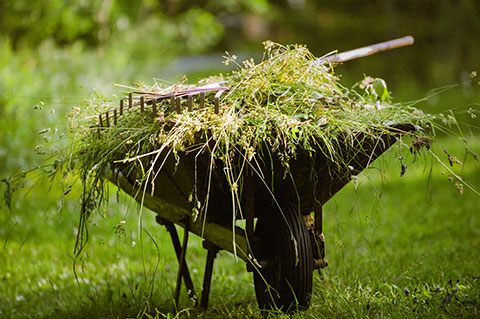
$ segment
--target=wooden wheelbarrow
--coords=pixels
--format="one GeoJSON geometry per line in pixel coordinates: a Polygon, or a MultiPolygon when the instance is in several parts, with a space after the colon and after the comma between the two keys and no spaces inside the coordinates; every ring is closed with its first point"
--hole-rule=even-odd
{"type": "MultiPolygon", "coordinates": [[[[322,205],[359,173],[396,142],[398,137],[415,129],[410,125],[397,125],[388,129],[388,135],[383,130],[370,135],[360,134],[353,138],[340,138],[339,145],[342,166],[332,162],[318,149],[314,152],[298,151],[295,159],[290,162],[291,177],[285,178],[281,160],[265,144],[261,172],[252,168],[245,170],[238,182],[243,186],[237,205],[231,197],[231,187],[225,177],[222,164],[209,171],[211,160],[210,154],[181,153],[179,162],[171,157],[161,158],[157,161],[163,165],[155,180],[154,189],[150,187],[143,192],[139,192],[136,173],[128,170],[125,164],[111,164],[110,180],[140,203],[156,213],[158,223],[165,226],[170,234],[179,264],[174,300],[177,306],[183,278],[189,297],[197,307],[207,308],[214,260],[219,249],[228,251],[246,262],[248,271],[253,272],[256,296],[261,309],[280,309],[285,312],[308,308],[312,291],[313,270],[327,266],[322,228],[322,205]],[[188,237],[190,232],[204,239],[204,246],[208,251],[201,298],[197,297],[185,259],[188,237]],[[190,196],[195,187],[197,196],[203,200],[208,199],[208,213],[203,216],[194,216],[195,205],[190,196]],[[179,239],[175,224],[185,229],[182,244],[179,239]],[[232,204],[241,206],[241,214],[232,215],[232,204]],[[242,227],[235,224],[235,220],[245,220],[242,227]]],[[[156,103],[161,99],[170,99],[172,111],[181,111],[179,99],[188,99],[188,108],[192,107],[195,98],[200,105],[205,103],[205,94],[215,94],[215,109],[217,113],[220,94],[229,88],[220,86],[190,90],[156,98],[146,97],[140,92],[131,92],[128,98],[120,101],[120,108],[99,115],[100,127],[116,124],[117,117],[123,113],[123,108],[140,107],[143,112],[149,105],[155,113],[156,103]]],[[[414,43],[412,37],[406,37],[395,40],[322,58],[319,62],[341,62],[389,49],[414,43]]]]}

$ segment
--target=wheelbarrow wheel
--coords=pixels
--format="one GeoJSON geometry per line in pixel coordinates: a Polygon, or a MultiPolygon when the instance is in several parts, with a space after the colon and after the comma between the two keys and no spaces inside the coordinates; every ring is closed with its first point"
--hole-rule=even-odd
{"type": "Polygon", "coordinates": [[[256,247],[255,256],[262,266],[254,271],[254,281],[256,296],[260,309],[279,309],[286,313],[298,310],[304,310],[309,307],[312,290],[313,266],[313,251],[310,236],[304,221],[295,204],[282,205],[282,212],[278,209],[274,209],[261,215],[256,223],[255,235],[260,239],[256,247]]]}

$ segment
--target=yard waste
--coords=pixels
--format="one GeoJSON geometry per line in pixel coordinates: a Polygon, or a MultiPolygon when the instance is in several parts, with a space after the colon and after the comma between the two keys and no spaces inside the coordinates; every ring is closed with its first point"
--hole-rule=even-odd
{"type": "MultiPolygon", "coordinates": [[[[75,106],[69,115],[69,126],[74,137],[61,169],[67,168],[79,172],[84,186],[82,214],[88,215],[106,199],[104,195],[109,165],[113,163],[126,163],[130,171],[136,171],[138,186],[153,182],[161,166],[157,161],[162,153],[179,159],[179,152],[192,153],[208,152],[214,166],[222,164],[233,193],[241,192],[238,173],[246,166],[258,167],[259,155],[267,152],[278,155],[287,174],[291,160],[299,150],[310,152],[320,151],[334,165],[348,172],[349,163],[344,163],[342,154],[345,141],[369,138],[378,139],[387,134],[399,133],[402,129],[399,125],[411,124],[415,132],[401,131],[414,138],[413,149],[430,146],[431,139],[425,136],[434,134],[433,117],[411,106],[393,103],[384,80],[367,77],[350,89],[343,87],[331,64],[319,62],[304,45],[285,46],[265,41],[264,59],[257,65],[252,59],[239,63],[234,55],[226,54],[224,64],[234,63],[239,67],[228,76],[219,75],[206,78],[193,86],[185,81],[168,86],[157,83],[151,86],[137,84],[126,88],[141,97],[105,97],[99,90],[81,105],[75,106]],[[198,96],[203,93],[204,105],[199,105],[198,96]]],[[[194,206],[194,213],[200,214],[195,210],[205,208],[204,202],[194,206]]]]}
{"type": "MultiPolygon", "coordinates": [[[[331,63],[322,63],[303,45],[284,46],[271,42],[265,42],[264,56],[260,64],[250,60],[238,62],[235,55],[226,54],[224,64],[236,64],[237,69],[227,76],[219,75],[206,78],[193,85],[184,80],[173,85],[155,83],[151,86],[137,83],[129,87],[124,97],[105,97],[99,90],[81,105],[75,106],[69,116],[69,126],[74,138],[58,169],[79,172],[83,184],[82,213],[84,220],[107,199],[105,191],[112,164],[122,165],[123,172],[135,172],[138,189],[153,191],[156,177],[167,157],[174,157],[177,163],[181,160],[180,153],[193,154],[207,153],[211,159],[210,170],[221,165],[235,202],[242,190],[241,174],[249,168],[262,176],[262,155],[279,157],[287,179],[290,164],[299,151],[312,154],[320,152],[326,158],[333,171],[351,174],[352,166],[344,160],[345,142],[362,146],[362,139],[371,139],[379,141],[387,135],[398,136],[398,132],[413,137],[413,151],[430,146],[431,138],[435,131],[434,117],[408,105],[393,104],[385,80],[368,77],[350,89],[342,87],[331,63]]],[[[192,216],[196,218],[208,212],[208,198],[198,198],[193,188],[189,199],[192,203],[192,216]]]]}

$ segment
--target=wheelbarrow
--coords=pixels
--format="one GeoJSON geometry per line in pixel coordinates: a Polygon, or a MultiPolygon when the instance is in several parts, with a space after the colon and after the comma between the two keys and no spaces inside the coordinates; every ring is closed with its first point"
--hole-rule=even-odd
{"type": "MultiPolygon", "coordinates": [[[[257,300],[261,309],[280,309],[287,312],[308,308],[312,292],[313,271],[328,266],[325,256],[325,243],[322,227],[322,206],[336,193],[396,142],[397,138],[414,130],[414,126],[400,124],[388,128],[388,134],[384,131],[340,137],[338,146],[341,165],[334,163],[321,152],[321,142],[314,151],[298,151],[295,159],[290,162],[289,175],[285,177],[281,159],[267,145],[263,145],[262,161],[255,167],[251,166],[243,170],[238,180],[242,188],[238,199],[232,198],[231,184],[226,179],[222,165],[217,165],[207,151],[191,153],[183,152],[178,154],[179,160],[163,155],[158,158],[161,167],[153,185],[148,185],[140,192],[138,185],[139,173],[131,170],[126,163],[111,163],[110,168],[110,180],[142,205],[156,213],[157,222],[166,227],[170,235],[179,264],[174,295],[175,304],[178,305],[182,280],[185,284],[188,296],[195,306],[207,309],[214,261],[218,251],[225,250],[246,262],[247,270],[252,272],[257,300]],[[185,259],[188,239],[190,232],[202,238],[204,248],[208,250],[201,297],[197,296],[185,259]],[[208,214],[195,217],[196,202],[191,198],[193,188],[197,197],[208,202],[208,214]],[[185,228],[182,244],[175,225],[185,228]],[[231,208],[238,204],[239,208],[233,216],[231,208]],[[243,220],[243,226],[238,226],[237,220],[243,220]]],[[[150,97],[141,92],[130,92],[128,98],[120,100],[120,108],[99,115],[99,135],[102,127],[114,124],[125,108],[140,107],[143,112],[148,105],[155,112],[156,104],[159,100],[170,99],[170,110],[180,112],[180,99],[187,99],[189,110],[193,107],[195,99],[203,108],[206,94],[215,94],[215,112],[219,112],[219,101],[221,94],[230,88],[221,85],[212,87],[201,87],[163,96],[150,97]]],[[[411,36],[322,58],[319,62],[341,62],[380,51],[413,43],[411,36]]]]}

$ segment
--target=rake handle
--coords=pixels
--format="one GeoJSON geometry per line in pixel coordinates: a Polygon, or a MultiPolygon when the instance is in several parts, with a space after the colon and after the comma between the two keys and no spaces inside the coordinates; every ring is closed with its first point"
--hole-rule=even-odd
{"type": "Polygon", "coordinates": [[[318,59],[322,63],[330,62],[328,63],[340,63],[367,56],[380,52],[389,50],[414,44],[414,38],[411,36],[404,36],[406,37],[399,38],[392,40],[371,45],[343,52],[336,54],[334,54],[318,59]]]}

